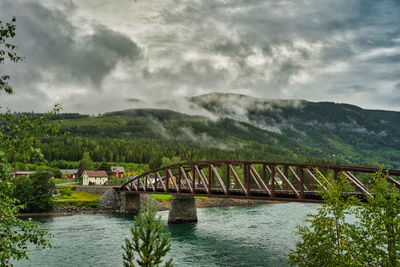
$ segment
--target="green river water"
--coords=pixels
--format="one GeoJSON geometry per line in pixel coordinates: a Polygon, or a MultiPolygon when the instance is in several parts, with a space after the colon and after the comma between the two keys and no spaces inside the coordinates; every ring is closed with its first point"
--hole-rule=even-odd
{"type": "MultiPolygon", "coordinates": [[[[306,214],[314,211],[319,205],[300,203],[287,203],[283,204],[275,204],[252,207],[238,207],[198,209],[198,223],[183,225],[167,225],[164,230],[171,232],[172,248],[168,255],[173,258],[175,266],[285,266],[283,254],[288,252],[294,245],[298,238],[295,234],[297,224],[302,223],[306,214]]],[[[43,228],[55,235],[51,240],[52,248],[43,250],[32,249],[30,253],[30,261],[25,260],[15,263],[15,266],[122,266],[122,251],[121,246],[125,237],[129,236],[132,217],[126,216],[96,215],[72,215],[68,216],[59,216],[35,218],[43,228]]],[[[163,221],[167,221],[168,211],[159,213],[163,221]]]]}

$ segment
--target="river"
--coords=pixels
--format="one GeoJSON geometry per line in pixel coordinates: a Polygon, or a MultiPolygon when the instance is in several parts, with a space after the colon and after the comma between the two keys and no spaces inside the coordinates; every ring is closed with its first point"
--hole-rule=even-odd
{"type": "MultiPolygon", "coordinates": [[[[172,248],[168,255],[173,258],[175,266],[253,266],[286,266],[283,255],[293,248],[298,237],[295,235],[296,225],[303,222],[307,213],[314,212],[318,205],[302,203],[286,203],[247,207],[237,207],[198,209],[198,223],[183,225],[166,225],[165,230],[171,232],[172,248]]],[[[29,261],[25,260],[15,263],[16,266],[122,266],[122,251],[121,246],[125,237],[129,236],[133,217],[125,216],[97,215],[81,215],[43,217],[33,219],[55,236],[51,240],[52,248],[43,250],[31,249],[29,261]]],[[[165,223],[168,216],[168,211],[158,212],[165,223]]]]}

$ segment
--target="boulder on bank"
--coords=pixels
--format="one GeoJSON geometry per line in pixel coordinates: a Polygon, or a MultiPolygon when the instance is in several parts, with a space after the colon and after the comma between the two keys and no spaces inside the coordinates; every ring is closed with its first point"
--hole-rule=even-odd
{"type": "MultiPolygon", "coordinates": [[[[115,189],[111,188],[106,191],[100,198],[98,202],[98,209],[107,212],[111,212],[120,213],[121,211],[122,203],[120,195],[115,189]]],[[[161,203],[153,199],[149,196],[146,194],[140,194],[140,203],[145,204],[149,199],[151,202],[153,207],[157,207],[160,211],[164,210],[168,210],[168,207],[165,206],[161,203]]]]}
{"type": "Polygon", "coordinates": [[[121,200],[121,198],[119,194],[115,189],[111,188],[106,191],[100,198],[98,202],[98,209],[106,211],[115,212],[119,212],[122,205],[121,200]]]}

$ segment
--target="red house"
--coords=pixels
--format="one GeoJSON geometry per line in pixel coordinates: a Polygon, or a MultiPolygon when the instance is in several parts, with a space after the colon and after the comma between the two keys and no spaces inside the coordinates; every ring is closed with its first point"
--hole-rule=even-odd
{"type": "Polygon", "coordinates": [[[16,171],[12,171],[10,174],[10,176],[14,177],[25,176],[29,176],[31,174],[35,173],[35,171],[20,171],[14,170],[16,171]]]}
{"type": "Polygon", "coordinates": [[[124,174],[124,167],[122,166],[111,166],[112,175],[115,177],[119,178],[123,178],[124,174]]]}
{"type": "Polygon", "coordinates": [[[61,176],[62,178],[75,179],[77,175],[78,171],[78,169],[62,169],[60,170],[61,176]]]}

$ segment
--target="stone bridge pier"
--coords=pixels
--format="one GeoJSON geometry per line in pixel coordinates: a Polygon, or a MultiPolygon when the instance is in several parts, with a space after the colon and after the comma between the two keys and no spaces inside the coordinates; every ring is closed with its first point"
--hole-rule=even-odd
{"type": "Polygon", "coordinates": [[[140,196],[141,195],[137,193],[121,192],[119,193],[121,201],[121,206],[120,208],[121,212],[125,213],[134,214],[139,212],[141,204],[140,196]]]}
{"type": "Polygon", "coordinates": [[[197,216],[197,212],[196,207],[195,200],[194,196],[174,195],[173,195],[171,200],[171,204],[169,212],[168,220],[168,224],[175,224],[198,222],[197,216]]]}
{"type": "MultiPolygon", "coordinates": [[[[118,213],[138,214],[141,204],[145,202],[145,197],[138,193],[133,192],[119,191],[114,188],[107,190],[99,200],[98,206],[101,210],[109,212],[118,213]]],[[[197,222],[197,212],[196,207],[195,200],[194,196],[180,195],[173,195],[171,201],[168,219],[168,224],[177,224],[197,222]]]]}

